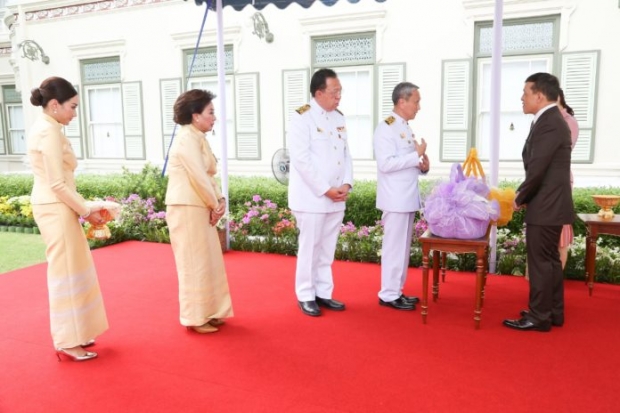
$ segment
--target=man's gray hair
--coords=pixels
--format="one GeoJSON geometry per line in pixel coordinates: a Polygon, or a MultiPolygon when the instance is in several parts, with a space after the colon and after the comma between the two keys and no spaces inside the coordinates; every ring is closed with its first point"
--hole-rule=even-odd
{"type": "Polygon", "coordinates": [[[398,100],[402,98],[402,99],[406,100],[412,95],[413,91],[420,89],[418,86],[409,82],[400,82],[394,89],[392,95],[392,100],[394,105],[398,104],[398,100]]]}

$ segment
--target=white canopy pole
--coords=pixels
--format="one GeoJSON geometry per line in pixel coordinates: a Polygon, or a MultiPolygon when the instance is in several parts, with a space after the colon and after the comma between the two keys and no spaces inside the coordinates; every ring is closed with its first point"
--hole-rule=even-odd
{"type": "MultiPolygon", "coordinates": [[[[227,135],[226,90],[225,67],[225,51],[223,39],[224,26],[223,23],[223,13],[222,0],[216,0],[217,28],[217,65],[218,85],[219,89],[217,97],[220,106],[218,124],[218,133],[220,137],[221,145],[221,170],[220,168],[222,192],[226,200],[226,210],[229,211],[228,180],[228,166],[227,143],[227,135]]],[[[226,225],[226,243],[228,249],[229,241],[228,222],[226,225]]]]}
{"type": "MultiPolygon", "coordinates": [[[[493,27],[493,41],[491,71],[491,96],[490,119],[491,125],[490,129],[491,133],[490,138],[490,155],[489,159],[490,167],[490,186],[495,188],[498,184],[499,152],[501,101],[501,84],[502,46],[503,10],[503,0],[496,0],[493,27]]],[[[493,226],[490,236],[489,273],[495,273],[496,269],[497,255],[496,245],[497,239],[497,227],[493,226]]]]}

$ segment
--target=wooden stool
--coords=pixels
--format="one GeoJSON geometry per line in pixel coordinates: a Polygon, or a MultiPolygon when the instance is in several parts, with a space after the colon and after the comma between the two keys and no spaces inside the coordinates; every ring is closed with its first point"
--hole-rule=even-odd
{"type": "Polygon", "coordinates": [[[428,274],[429,254],[432,249],[433,252],[433,301],[437,301],[439,294],[439,279],[440,253],[442,253],[442,280],[445,281],[446,253],[476,253],[477,258],[476,265],[476,280],[474,316],[475,328],[479,329],[484,296],[484,291],[486,282],[489,241],[489,228],[484,236],[477,239],[468,240],[448,238],[444,238],[434,235],[428,230],[419,238],[422,244],[423,292],[421,304],[421,311],[423,323],[426,323],[426,319],[428,312],[428,274]]]}

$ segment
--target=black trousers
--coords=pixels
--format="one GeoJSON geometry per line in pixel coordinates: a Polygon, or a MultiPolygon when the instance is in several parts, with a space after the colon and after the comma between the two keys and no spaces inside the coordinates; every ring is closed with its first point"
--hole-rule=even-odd
{"type": "Polygon", "coordinates": [[[564,292],[563,273],[558,248],[562,229],[562,225],[552,226],[545,226],[526,224],[526,241],[527,257],[530,287],[529,302],[529,317],[533,322],[546,324],[552,321],[559,323],[564,323],[564,292]]]}

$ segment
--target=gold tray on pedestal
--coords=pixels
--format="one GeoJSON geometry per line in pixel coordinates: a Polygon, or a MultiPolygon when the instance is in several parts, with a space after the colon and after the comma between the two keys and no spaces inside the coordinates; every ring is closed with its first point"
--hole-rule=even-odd
{"type": "Polygon", "coordinates": [[[594,202],[602,208],[598,213],[599,217],[603,219],[612,219],[614,216],[614,211],[611,209],[616,206],[620,200],[620,196],[614,195],[592,195],[594,202]]]}

